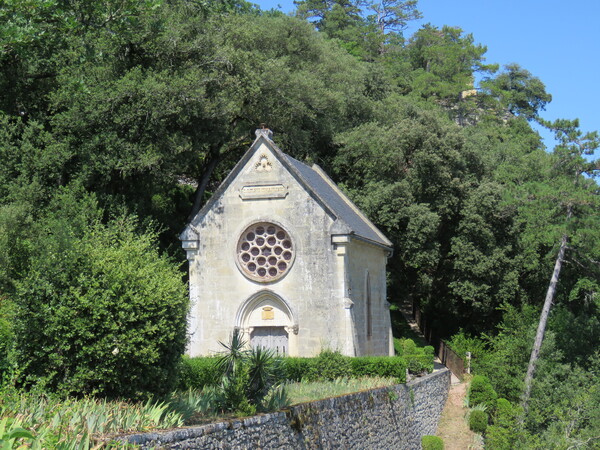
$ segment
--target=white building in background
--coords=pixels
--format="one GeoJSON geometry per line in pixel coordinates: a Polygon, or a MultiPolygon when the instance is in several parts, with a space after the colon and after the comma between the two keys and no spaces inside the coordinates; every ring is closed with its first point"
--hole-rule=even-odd
{"type": "Polygon", "coordinates": [[[393,245],[358,209],[317,165],[310,167],[283,153],[273,142],[270,130],[257,130],[256,140],[207,203],[179,236],[188,258],[191,309],[188,323],[190,339],[188,350],[190,356],[206,355],[223,350],[218,341],[228,342],[234,330],[239,329],[250,345],[267,347],[292,356],[314,356],[327,347],[350,356],[375,355],[393,355],[393,345],[389,307],[386,297],[386,263],[393,245]]]}

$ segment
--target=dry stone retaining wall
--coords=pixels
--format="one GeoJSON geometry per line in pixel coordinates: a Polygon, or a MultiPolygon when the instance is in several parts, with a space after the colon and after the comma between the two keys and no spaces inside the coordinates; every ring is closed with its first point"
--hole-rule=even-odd
{"type": "Polygon", "coordinates": [[[404,385],[397,385],[296,405],[285,411],[166,432],[131,435],[119,440],[139,445],[143,448],[202,449],[288,448],[293,449],[337,448],[374,449],[421,449],[421,436],[435,433],[440,416],[448,395],[450,383],[450,373],[446,368],[416,380],[404,385]]]}

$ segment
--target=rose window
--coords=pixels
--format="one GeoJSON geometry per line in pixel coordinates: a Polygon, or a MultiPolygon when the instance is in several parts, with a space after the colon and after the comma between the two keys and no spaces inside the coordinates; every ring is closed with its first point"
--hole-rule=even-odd
{"type": "Polygon", "coordinates": [[[249,226],[242,234],[237,245],[237,256],[238,262],[246,276],[254,280],[266,282],[273,281],[281,277],[288,271],[292,264],[295,256],[291,238],[285,230],[273,223],[259,223],[249,226]]]}

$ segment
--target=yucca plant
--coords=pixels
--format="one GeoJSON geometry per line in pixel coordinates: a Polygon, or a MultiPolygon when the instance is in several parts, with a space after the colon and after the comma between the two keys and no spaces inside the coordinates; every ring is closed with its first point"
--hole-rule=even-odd
{"type": "Polygon", "coordinates": [[[226,349],[219,358],[217,364],[223,375],[220,389],[224,401],[222,405],[223,410],[240,412],[244,414],[253,414],[258,410],[263,411],[268,409],[265,400],[270,391],[283,381],[283,372],[277,359],[272,351],[259,348],[246,349],[246,341],[240,336],[239,331],[235,330],[229,344],[219,343],[226,349]]]}

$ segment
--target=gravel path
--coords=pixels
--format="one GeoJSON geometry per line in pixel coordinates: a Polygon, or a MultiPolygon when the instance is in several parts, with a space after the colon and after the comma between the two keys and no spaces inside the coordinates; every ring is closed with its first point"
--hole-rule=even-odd
{"type": "Polygon", "coordinates": [[[450,388],[449,395],[438,426],[437,436],[441,437],[444,441],[445,446],[445,450],[482,450],[483,446],[481,441],[481,437],[469,430],[466,419],[467,409],[463,406],[468,384],[464,382],[461,383],[453,383],[450,388]]]}

